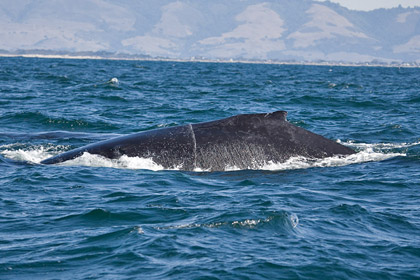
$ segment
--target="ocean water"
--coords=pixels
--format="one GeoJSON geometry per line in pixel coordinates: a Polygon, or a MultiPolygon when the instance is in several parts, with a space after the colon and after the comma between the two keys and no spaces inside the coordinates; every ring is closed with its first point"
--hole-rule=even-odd
{"type": "Polygon", "coordinates": [[[216,63],[0,58],[0,279],[420,279],[420,68],[351,67],[216,63]],[[111,160],[87,154],[81,158],[58,165],[39,165],[44,158],[84,145],[117,136],[158,128],[214,120],[244,113],[272,112],[277,110],[288,110],[288,120],[292,123],[353,148],[358,152],[350,157],[318,160],[295,158],[283,164],[269,164],[253,170],[240,170],[231,167],[222,172],[166,170],[149,159],[123,157],[111,160]]]}

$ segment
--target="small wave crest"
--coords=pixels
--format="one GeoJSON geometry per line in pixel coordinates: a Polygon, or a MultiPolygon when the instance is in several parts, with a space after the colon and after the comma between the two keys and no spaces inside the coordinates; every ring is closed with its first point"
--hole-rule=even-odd
{"type": "MultiPolygon", "coordinates": [[[[284,170],[303,169],[318,167],[335,167],[374,161],[381,161],[396,157],[402,157],[406,156],[405,149],[415,146],[420,144],[420,142],[412,143],[378,143],[374,144],[346,142],[341,144],[354,148],[358,153],[347,156],[335,156],[321,159],[307,158],[299,156],[293,157],[282,163],[268,162],[254,169],[276,171],[284,170]]],[[[75,159],[64,162],[59,165],[66,166],[80,166],[103,167],[126,169],[145,169],[157,171],[161,170],[169,170],[167,168],[154,162],[152,158],[129,157],[124,155],[117,159],[111,159],[98,155],[84,153],[83,155],[75,159]]],[[[61,145],[32,145],[16,143],[7,145],[0,146],[0,154],[7,158],[17,161],[23,161],[37,164],[50,157],[66,151],[69,147],[61,145]]],[[[242,169],[233,166],[226,166],[225,171],[237,171],[242,169]]],[[[181,170],[183,166],[178,166],[169,169],[170,170],[181,170]]],[[[193,171],[200,172],[207,171],[197,168],[193,171]]]]}
{"type": "Polygon", "coordinates": [[[238,229],[257,229],[267,227],[271,227],[274,229],[292,230],[296,229],[299,223],[298,217],[295,213],[291,213],[284,211],[276,213],[264,218],[259,218],[241,219],[230,221],[221,221],[205,223],[195,223],[172,225],[168,226],[156,227],[156,229],[161,230],[170,230],[202,228],[215,228],[228,227],[238,229]]]}

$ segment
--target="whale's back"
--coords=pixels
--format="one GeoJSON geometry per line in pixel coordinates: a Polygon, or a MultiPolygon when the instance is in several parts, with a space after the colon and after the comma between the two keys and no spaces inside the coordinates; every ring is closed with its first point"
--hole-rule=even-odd
{"type": "Polygon", "coordinates": [[[112,159],[125,155],[133,157],[151,158],[156,163],[166,168],[177,168],[185,170],[225,170],[227,166],[242,169],[250,168],[255,169],[266,163],[281,163],[292,157],[299,156],[310,158],[323,158],[335,155],[346,155],[354,153],[353,150],[338,143],[294,125],[286,121],[287,111],[278,111],[273,113],[263,114],[243,114],[215,121],[158,129],[115,138],[81,147],[42,161],[43,164],[53,164],[76,158],[86,152],[103,156],[112,159]]]}

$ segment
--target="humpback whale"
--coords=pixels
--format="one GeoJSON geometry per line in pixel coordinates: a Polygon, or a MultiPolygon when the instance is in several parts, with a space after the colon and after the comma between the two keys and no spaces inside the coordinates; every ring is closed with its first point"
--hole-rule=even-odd
{"type": "Polygon", "coordinates": [[[79,157],[85,152],[98,155],[112,159],[117,159],[124,155],[131,157],[151,158],[155,163],[167,168],[176,168],[189,171],[196,170],[222,171],[229,167],[234,167],[242,169],[257,169],[267,163],[282,163],[292,157],[300,156],[307,158],[324,158],[339,155],[349,155],[355,153],[355,151],[338,143],[294,125],[286,121],[287,111],[277,111],[272,113],[254,114],[242,114],[214,121],[170,127],[141,132],[125,136],[117,137],[71,150],[44,160],[40,164],[56,164],[79,157]]]}

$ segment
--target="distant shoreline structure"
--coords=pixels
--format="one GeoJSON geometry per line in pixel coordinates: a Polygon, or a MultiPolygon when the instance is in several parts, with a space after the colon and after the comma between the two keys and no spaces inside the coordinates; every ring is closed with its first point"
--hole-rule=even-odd
{"type": "Polygon", "coordinates": [[[64,59],[87,60],[110,60],[133,61],[155,61],[178,62],[188,62],[211,63],[232,63],[255,64],[289,65],[327,66],[365,67],[395,67],[416,68],[420,68],[420,63],[414,62],[405,62],[401,63],[397,62],[389,63],[377,61],[367,62],[348,62],[326,61],[291,61],[269,60],[247,59],[233,59],[235,58],[227,59],[197,58],[196,57],[186,58],[177,58],[155,57],[144,55],[137,55],[113,54],[102,55],[96,54],[77,54],[73,53],[63,54],[31,53],[24,53],[2,52],[0,50],[0,58],[9,57],[14,57],[50,59],[64,59]]]}

